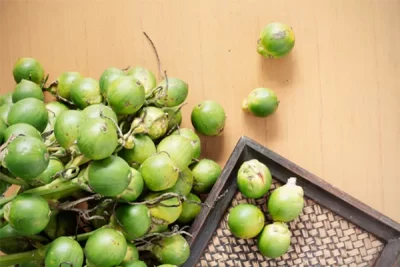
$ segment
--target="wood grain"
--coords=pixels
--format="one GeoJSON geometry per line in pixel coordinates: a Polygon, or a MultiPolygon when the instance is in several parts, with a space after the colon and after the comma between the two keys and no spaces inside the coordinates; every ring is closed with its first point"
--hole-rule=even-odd
{"type": "Polygon", "coordinates": [[[40,59],[53,80],[63,71],[76,70],[87,76],[98,78],[103,70],[110,66],[121,67],[143,65],[158,73],[154,55],[142,32],[146,31],[156,44],[163,64],[169,75],[181,78],[190,84],[188,104],[184,109],[184,125],[190,127],[190,112],[194,105],[205,99],[218,100],[226,110],[228,117],[224,136],[203,139],[203,155],[224,164],[240,136],[247,135],[395,220],[400,222],[400,211],[397,204],[400,200],[398,165],[400,157],[400,81],[398,75],[400,67],[400,1],[340,0],[307,0],[299,2],[294,0],[271,1],[267,0],[182,1],[174,0],[135,1],[71,0],[1,0],[0,8],[0,93],[13,90],[12,67],[18,57],[31,56],[40,59]],[[274,20],[285,22],[295,28],[296,46],[288,57],[278,60],[267,60],[258,55],[255,49],[257,37],[263,26],[274,20]],[[260,86],[269,87],[275,90],[281,101],[278,111],[272,117],[261,119],[241,112],[241,101],[252,89],[260,86]]]}

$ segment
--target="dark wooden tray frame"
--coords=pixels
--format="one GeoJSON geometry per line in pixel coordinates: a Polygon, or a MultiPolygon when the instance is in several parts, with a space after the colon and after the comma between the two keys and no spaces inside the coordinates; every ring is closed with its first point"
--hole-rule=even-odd
{"type": "Polygon", "coordinates": [[[291,177],[297,177],[297,184],[303,187],[306,196],[368,232],[374,235],[384,243],[384,247],[374,264],[375,267],[379,267],[400,266],[400,224],[331,185],[320,178],[274,152],[247,137],[242,136],[236,145],[217,182],[208,196],[205,202],[210,207],[204,206],[190,228],[190,232],[193,237],[188,237],[188,241],[191,247],[191,255],[183,267],[192,267],[196,265],[215,231],[219,223],[230,204],[237,190],[236,179],[236,174],[240,166],[243,162],[254,158],[259,160],[266,164],[270,170],[274,179],[282,183],[286,183],[287,179],[291,177]],[[217,198],[225,193],[224,197],[219,199],[217,198]]]}

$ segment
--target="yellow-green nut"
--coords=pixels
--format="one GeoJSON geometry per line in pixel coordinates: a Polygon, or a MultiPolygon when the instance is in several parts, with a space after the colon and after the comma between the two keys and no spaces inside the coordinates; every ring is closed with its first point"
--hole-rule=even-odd
{"type": "Polygon", "coordinates": [[[284,185],[274,190],[271,194],[268,201],[268,209],[271,216],[274,221],[289,222],[296,219],[301,213],[303,209],[304,205],[304,192],[301,186],[296,185],[296,178],[293,177],[288,179],[288,182],[284,185]]]}
{"type": "Polygon", "coordinates": [[[221,166],[216,162],[210,159],[205,158],[194,164],[191,165],[194,182],[193,183],[193,192],[200,194],[209,193],[218,179],[221,174],[222,170],[221,166]]]}
{"type": "Polygon", "coordinates": [[[45,229],[49,222],[51,213],[50,208],[46,200],[42,196],[26,193],[24,193],[19,195],[11,202],[7,204],[4,209],[4,217],[11,226],[17,232],[22,235],[34,235],[38,234],[45,229]]]}
{"type": "Polygon", "coordinates": [[[156,88],[157,83],[155,75],[148,69],[140,66],[138,66],[134,68],[127,71],[127,75],[130,75],[141,83],[142,83],[145,91],[145,94],[151,93],[151,91],[155,88],[156,88]]]}
{"type": "Polygon", "coordinates": [[[189,193],[187,197],[187,201],[184,201],[182,205],[182,211],[177,221],[183,224],[187,224],[193,222],[194,220],[200,212],[201,210],[201,199],[193,193],[189,193]]]}
{"type": "Polygon", "coordinates": [[[192,109],[191,116],[191,121],[193,126],[197,132],[203,135],[208,136],[218,136],[222,135],[225,126],[226,120],[226,114],[224,109],[221,104],[215,101],[211,100],[205,100],[197,105],[192,109]]]}
{"type": "Polygon", "coordinates": [[[187,196],[191,191],[193,187],[194,180],[192,172],[189,168],[187,168],[179,172],[179,176],[177,182],[170,188],[163,191],[162,192],[164,193],[168,192],[172,192],[178,194],[182,196],[187,196]]]}
{"type": "Polygon", "coordinates": [[[73,266],[79,267],[83,266],[84,254],[83,250],[78,242],[69,237],[61,236],[54,240],[51,244],[46,252],[45,259],[45,267],[54,267],[63,266],[67,263],[73,266]]]}
{"type": "Polygon", "coordinates": [[[70,100],[71,92],[71,88],[74,83],[79,80],[83,78],[81,74],[78,72],[65,72],[58,76],[57,81],[56,92],[57,94],[65,99],[70,100]]]}
{"type": "Polygon", "coordinates": [[[187,241],[182,235],[178,234],[170,237],[166,237],[161,240],[151,248],[153,255],[157,258],[160,263],[164,264],[168,264],[180,266],[186,262],[190,255],[190,247],[187,241]]]}
{"type": "Polygon", "coordinates": [[[252,114],[257,117],[266,117],[271,115],[275,113],[279,105],[279,100],[276,94],[272,89],[266,88],[256,88],[250,92],[248,96],[242,101],[242,108],[243,110],[252,114]]]}
{"type": "Polygon", "coordinates": [[[94,78],[85,77],[83,78],[78,78],[71,84],[70,89],[70,97],[72,101],[78,108],[82,110],[88,106],[94,104],[98,104],[102,103],[103,99],[101,94],[98,80],[92,79],[94,78]]]}
{"type": "Polygon", "coordinates": [[[44,95],[42,90],[39,85],[33,82],[28,80],[22,79],[20,83],[17,84],[14,90],[12,95],[12,99],[13,103],[15,103],[22,99],[29,98],[35,98],[44,101],[44,95]]]}
{"type": "MultiPolygon", "coordinates": [[[[174,223],[179,217],[182,212],[183,207],[181,202],[175,197],[169,198],[164,200],[157,204],[153,205],[149,208],[153,223],[160,225],[168,225],[174,223]]],[[[150,193],[143,199],[147,201],[152,200],[162,195],[162,193],[150,193]]]]}
{"type": "Polygon", "coordinates": [[[231,232],[235,237],[245,239],[253,238],[257,236],[261,232],[264,227],[265,217],[262,211],[256,206],[252,204],[248,204],[244,203],[245,204],[240,204],[236,206],[229,212],[228,219],[228,227],[231,232]]]}
{"type": "Polygon", "coordinates": [[[127,249],[127,242],[123,234],[119,231],[109,228],[101,228],[96,230],[88,239],[85,245],[84,249],[84,253],[86,260],[86,266],[117,266],[122,263],[125,257],[127,249]]]}
{"type": "Polygon", "coordinates": [[[295,37],[293,29],[289,26],[283,23],[279,22],[272,22],[267,25],[263,29],[257,42],[257,52],[265,57],[274,58],[280,58],[288,54],[293,48],[295,44],[295,37]]]}
{"type": "Polygon", "coordinates": [[[247,198],[253,198],[255,199],[260,198],[267,194],[272,182],[272,177],[270,172],[266,165],[262,163],[256,159],[252,159],[244,162],[239,169],[237,176],[237,185],[240,192],[247,198]]]}
{"type": "Polygon", "coordinates": [[[151,216],[149,208],[145,205],[142,204],[138,205],[133,205],[125,204],[120,206],[116,209],[114,217],[112,217],[111,222],[113,228],[123,233],[125,237],[128,241],[132,241],[136,239],[140,238],[145,235],[148,231],[151,225],[151,216]]]}
{"type": "Polygon", "coordinates": [[[33,82],[37,84],[40,84],[43,80],[45,75],[44,74],[44,69],[40,62],[37,59],[28,57],[24,57],[18,59],[13,68],[13,76],[16,83],[18,83],[23,79],[25,79],[33,82]]]}
{"type": "Polygon", "coordinates": [[[281,256],[285,254],[289,250],[291,242],[291,233],[288,227],[285,223],[275,222],[266,226],[265,226],[261,233],[258,237],[257,245],[259,250],[261,254],[269,258],[276,258],[281,256]]]}
{"type": "Polygon", "coordinates": [[[174,186],[178,179],[179,175],[179,169],[176,165],[174,161],[167,153],[162,152],[153,155],[144,161],[139,168],[141,174],[145,184],[147,188],[154,192],[162,191],[170,188],[174,186]]]}

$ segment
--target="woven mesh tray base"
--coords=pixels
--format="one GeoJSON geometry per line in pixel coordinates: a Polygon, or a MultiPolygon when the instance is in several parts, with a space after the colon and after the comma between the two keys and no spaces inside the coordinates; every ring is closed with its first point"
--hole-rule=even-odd
{"type": "MultiPolygon", "coordinates": [[[[227,227],[227,216],[232,207],[242,203],[249,203],[254,204],[261,208],[266,214],[266,220],[270,222],[271,218],[267,211],[266,204],[267,198],[255,200],[245,198],[238,191],[232,201],[230,206],[224,215],[217,229],[196,266],[198,267],[209,266],[241,266],[245,267],[288,266],[371,266],[385,245],[375,237],[327,209],[317,204],[310,199],[305,198],[305,206],[301,215],[296,220],[289,223],[289,227],[292,233],[291,246],[287,253],[277,259],[269,259],[258,252],[256,239],[240,239],[233,236],[227,227]]],[[[280,184],[274,180],[270,192],[280,184]]]]}

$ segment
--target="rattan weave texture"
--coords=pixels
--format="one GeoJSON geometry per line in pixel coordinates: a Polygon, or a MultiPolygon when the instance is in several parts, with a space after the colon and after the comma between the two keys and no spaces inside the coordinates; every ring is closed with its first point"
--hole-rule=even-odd
{"type": "MultiPolygon", "coordinates": [[[[371,266],[385,245],[374,236],[332,212],[327,208],[321,206],[310,199],[305,198],[305,206],[301,215],[296,220],[289,223],[289,227],[292,233],[291,246],[287,254],[275,259],[268,259],[258,252],[256,239],[248,239],[244,240],[234,237],[229,230],[227,224],[227,214],[235,206],[241,203],[251,203],[260,207],[266,213],[266,220],[270,222],[271,218],[268,214],[266,204],[268,196],[257,200],[247,199],[237,192],[208,245],[198,263],[196,267],[215,266],[261,267],[274,266],[349,266],[354,267],[371,266]]],[[[280,184],[274,180],[270,192],[280,184]]]]}

